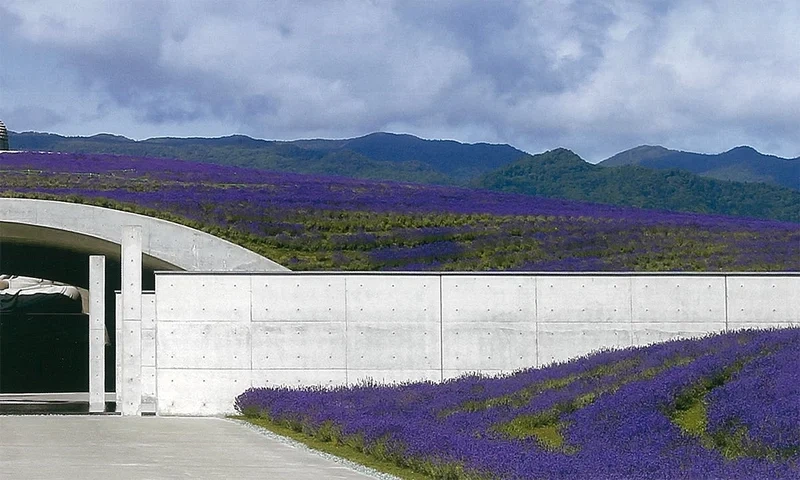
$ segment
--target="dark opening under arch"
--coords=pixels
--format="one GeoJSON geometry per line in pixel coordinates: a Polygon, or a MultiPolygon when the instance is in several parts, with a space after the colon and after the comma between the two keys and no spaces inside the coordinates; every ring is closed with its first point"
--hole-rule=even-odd
{"type": "MultiPolygon", "coordinates": [[[[140,225],[143,233],[142,290],[154,290],[154,271],[159,270],[236,271],[289,271],[284,267],[239,246],[197,230],[160,219],[100,207],[64,202],[28,199],[0,198],[0,273],[42,278],[65,283],[84,289],[89,288],[89,255],[106,255],[105,321],[110,341],[106,351],[106,392],[113,391],[115,387],[115,293],[120,287],[120,242],[123,226],[128,225],[140,225]]],[[[79,368],[68,369],[71,378],[54,380],[41,377],[42,383],[34,385],[37,390],[88,391],[88,376],[81,362],[79,368]]],[[[31,365],[27,372],[21,372],[20,379],[29,379],[36,376],[35,365],[31,365]]],[[[3,393],[3,381],[0,377],[0,394],[3,393]]],[[[86,340],[88,346],[88,333],[80,333],[86,340]]],[[[89,332],[87,324],[82,332],[89,332]]],[[[0,364],[0,376],[4,368],[0,364]]]]}

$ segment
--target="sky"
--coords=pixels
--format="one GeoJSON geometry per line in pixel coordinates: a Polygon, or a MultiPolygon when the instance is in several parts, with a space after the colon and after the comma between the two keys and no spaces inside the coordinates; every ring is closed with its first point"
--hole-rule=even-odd
{"type": "Polygon", "coordinates": [[[605,0],[286,0],[4,0],[0,5],[0,119],[13,131],[35,131],[74,135],[113,133],[131,138],[245,135],[264,139],[351,138],[377,131],[413,134],[423,138],[510,144],[533,154],[565,146],[592,163],[641,144],[705,153],[718,153],[743,144],[784,158],[800,156],[800,2],[793,0],[605,0]]]}

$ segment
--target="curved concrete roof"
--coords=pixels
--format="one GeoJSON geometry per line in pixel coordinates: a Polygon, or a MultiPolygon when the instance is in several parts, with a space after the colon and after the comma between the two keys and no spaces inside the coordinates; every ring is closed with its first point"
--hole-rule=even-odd
{"type": "Polygon", "coordinates": [[[171,222],[142,215],[100,207],[73,203],[32,199],[0,198],[0,241],[56,247],[93,254],[104,254],[118,257],[123,225],[142,225],[142,250],[144,257],[143,263],[153,269],[218,272],[242,272],[289,271],[285,267],[240,246],[201,231],[171,222]]]}

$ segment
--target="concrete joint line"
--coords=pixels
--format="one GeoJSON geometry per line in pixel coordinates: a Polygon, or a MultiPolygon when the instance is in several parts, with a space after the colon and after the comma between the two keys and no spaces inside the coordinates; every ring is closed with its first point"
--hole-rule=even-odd
{"type": "Polygon", "coordinates": [[[440,335],[439,339],[440,355],[440,367],[439,372],[440,374],[439,381],[444,381],[444,343],[443,320],[443,275],[439,274],[438,277],[439,299],[439,330],[440,335]]]}

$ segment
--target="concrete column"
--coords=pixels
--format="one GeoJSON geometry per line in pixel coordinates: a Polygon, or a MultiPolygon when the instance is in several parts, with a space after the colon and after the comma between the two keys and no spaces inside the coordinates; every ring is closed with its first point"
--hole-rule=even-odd
{"type": "Polygon", "coordinates": [[[105,256],[92,254],[89,258],[89,313],[90,317],[89,338],[89,395],[90,413],[99,413],[105,411],[105,256]]]}
{"type": "Polygon", "coordinates": [[[121,414],[123,401],[122,398],[123,361],[122,346],[122,300],[121,291],[115,291],[115,339],[114,341],[116,346],[115,351],[115,382],[116,412],[121,414]]]}
{"type": "Polygon", "coordinates": [[[154,415],[157,411],[157,402],[156,367],[155,355],[156,351],[156,332],[154,303],[153,299],[154,295],[146,293],[142,295],[143,310],[142,317],[142,384],[142,402],[140,410],[142,415],[154,415]]]}
{"type": "Polygon", "coordinates": [[[142,226],[123,226],[121,247],[122,269],[122,330],[121,334],[122,362],[122,415],[139,415],[141,410],[142,380],[141,376],[142,350],[141,346],[142,316],[142,226]]]}

